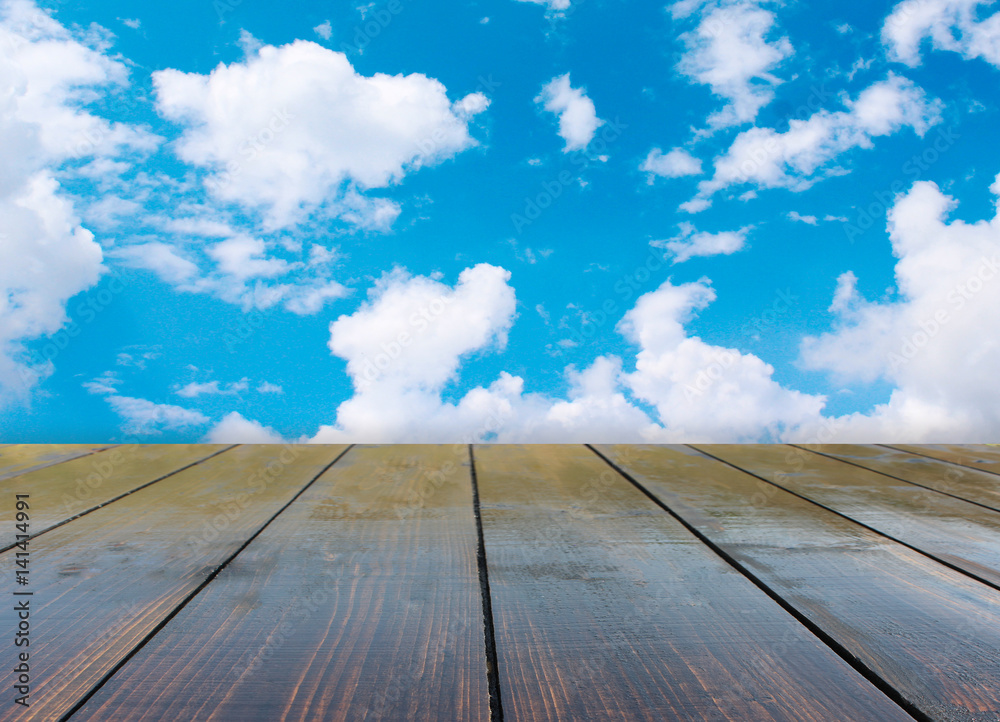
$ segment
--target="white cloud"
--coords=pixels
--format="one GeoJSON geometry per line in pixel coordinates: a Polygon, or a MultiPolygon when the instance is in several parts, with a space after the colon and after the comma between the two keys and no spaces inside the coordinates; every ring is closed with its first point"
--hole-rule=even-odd
{"type": "Polygon", "coordinates": [[[773,440],[798,436],[803,428],[818,423],[826,398],[786,389],[772,379],[774,369],[755,355],[709,344],[696,337],[688,337],[683,324],[716,298],[706,279],[676,286],[667,281],[656,290],[641,297],[620,323],[618,329],[640,349],[636,357],[636,371],[625,376],[625,383],[636,397],[656,407],[663,430],[656,435],[659,441],[746,441],[773,440]]]}
{"type": "Polygon", "coordinates": [[[363,76],[356,73],[345,55],[305,40],[279,47],[265,46],[241,63],[220,64],[208,76],[165,69],[153,74],[158,110],[185,128],[176,150],[183,160],[210,171],[208,186],[216,197],[262,211],[267,229],[289,226],[318,208],[362,227],[386,229],[400,210],[392,200],[367,196],[364,191],[389,187],[420,167],[437,164],[476,144],[468,129],[469,118],[487,108],[488,100],[479,92],[451,102],[442,83],[421,74],[363,76]]]}
{"type": "MultiPolygon", "coordinates": [[[[918,182],[889,212],[890,241],[897,260],[895,271],[899,300],[877,302],[864,299],[858,291],[856,275],[848,271],[840,277],[830,310],[839,319],[833,331],[804,341],[801,356],[809,368],[829,370],[846,381],[871,381],[882,378],[895,386],[889,401],[869,413],[847,416],[844,437],[870,441],[892,440],[973,442],[995,437],[1000,429],[1000,386],[995,382],[1000,364],[1000,342],[993,331],[1000,326],[1000,216],[973,223],[946,219],[957,203],[931,182],[918,182]]],[[[1000,181],[991,189],[1000,197],[1000,181]]]]}
{"type": "Polygon", "coordinates": [[[141,25],[141,21],[138,19],[123,18],[125,19],[121,19],[122,23],[131,29],[135,30],[139,29],[141,25]]]}
{"type": "Polygon", "coordinates": [[[322,23],[314,27],[313,30],[316,35],[325,40],[329,40],[332,35],[332,26],[329,20],[327,20],[322,23]]]}
{"type": "Polygon", "coordinates": [[[284,394],[282,386],[265,381],[259,384],[256,389],[257,392],[263,394],[284,394]]]}
{"type": "Polygon", "coordinates": [[[813,215],[803,215],[795,211],[790,211],[785,215],[788,219],[794,222],[801,222],[810,225],[818,225],[819,219],[813,215]]]}
{"type": "Polygon", "coordinates": [[[552,14],[559,15],[570,8],[571,0],[517,0],[520,2],[525,2],[547,6],[547,12],[552,14]]]}
{"type": "Polygon", "coordinates": [[[927,38],[935,50],[957,52],[967,59],[980,58],[1000,68],[1000,11],[980,20],[980,9],[993,3],[989,0],[905,0],[895,6],[883,25],[882,40],[887,47],[891,58],[911,66],[917,66],[921,60],[921,44],[927,38]]]}
{"type": "Polygon", "coordinates": [[[546,111],[557,115],[559,127],[558,134],[565,142],[563,153],[586,148],[593,138],[597,129],[605,122],[598,118],[593,101],[588,97],[583,89],[571,87],[569,73],[554,78],[545,85],[535,102],[542,105],[546,111]]]}
{"type": "Polygon", "coordinates": [[[257,421],[247,419],[237,412],[231,412],[210,429],[204,440],[207,443],[223,444],[228,443],[257,444],[272,444],[285,443],[284,439],[270,427],[266,427],[257,421]]]}
{"type": "Polygon", "coordinates": [[[154,146],[156,137],[122,124],[113,124],[82,109],[108,86],[128,84],[126,66],[104,55],[101,29],[94,27],[90,37],[78,38],[28,0],[7,0],[0,5],[0,139],[0,218],[4,219],[0,241],[0,403],[23,397],[39,380],[52,372],[53,363],[26,353],[23,342],[58,332],[67,320],[66,303],[73,296],[96,284],[104,269],[102,250],[90,231],[83,227],[72,202],[64,195],[53,171],[61,165],[154,146]]]}
{"type": "Polygon", "coordinates": [[[106,396],[107,401],[112,408],[125,422],[122,429],[126,434],[143,435],[157,435],[166,430],[181,430],[209,423],[210,419],[198,411],[167,404],[158,404],[145,399],[115,395],[106,396]]]}
{"type": "Polygon", "coordinates": [[[759,188],[783,187],[796,191],[806,190],[826,174],[844,172],[827,166],[839,155],[853,148],[870,148],[874,137],[889,135],[909,126],[920,136],[940,119],[941,102],[937,100],[929,100],[923,90],[904,78],[890,74],[887,80],[876,83],[864,90],[855,101],[845,100],[847,110],[833,112],[822,110],[804,120],[792,119],[788,130],[782,133],[770,128],[754,128],[741,132],[735,139],[727,152],[715,159],[713,177],[700,183],[696,203],[686,209],[693,212],[706,208],[712,195],[729,186],[750,183],[759,188]]]}
{"type": "MultiPolygon", "coordinates": [[[[723,0],[704,3],[698,27],[679,36],[687,48],[677,67],[679,71],[694,81],[708,86],[714,94],[727,101],[723,108],[709,116],[708,125],[712,130],[754,121],[761,108],[770,103],[774,96],[774,87],[781,82],[771,71],[794,52],[791,43],[784,37],[769,40],[775,23],[775,14],[761,7],[761,2],[723,0]]],[[[680,2],[670,7],[675,18],[687,17],[702,3],[680,2]]]]}
{"type": "Polygon", "coordinates": [[[674,178],[691,175],[697,175],[702,173],[702,161],[681,148],[675,148],[664,154],[660,148],[654,148],[640,166],[641,170],[657,176],[674,178]]]}
{"type": "Polygon", "coordinates": [[[187,398],[194,398],[201,395],[233,395],[239,393],[248,389],[248,380],[245,378],[238,382],[234,382],[221,387],[219,382],[215,380],[204,382],[191,382],[177,389],[176,393],[180,396],[187,398]]]}
{"type": "Polygon", "coordinates": [[[702,256],[729,255],[742,249],[745,245],[747,235],[752,228],[748,226],[735,231],[714,233],[698,232],[692,223],[683,222],[679,224],[681,232],[678,236],[672,239],[652,242],[652,246],[666,249],[674,255],[673,264],[685,262],[693,257],[702,256]]]}

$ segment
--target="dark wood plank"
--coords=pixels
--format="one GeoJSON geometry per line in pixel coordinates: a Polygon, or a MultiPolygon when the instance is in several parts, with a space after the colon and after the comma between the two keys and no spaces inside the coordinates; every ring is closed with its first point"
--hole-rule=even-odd
{"type": "Polygon", "coordinates": [[[990,588],[836,514],[685,447],[599,446],[600,451],[693,527],[737,561],[929,718],[957,722],[1000,719],[1000,595],[990,588]]]}
{"type": "MultiPolygon", "coordinates": [[[[0,482],[0,498],[12,498],[15,493],[30,493],[32,534],[39,534],[82,513],[103,505],[118,497],[186,466],[192,465],[229,447],[221,445],[126,445],[20,475],[0,482]]],[[[14,516],[15,510],[13,504],[0,507],[0,549],[8,549],[15,542],[14,516]]]]}
{"type": "Polygon", "coordinates": [[[943,493],[987,506],[995,510],[1000,510],[1000,475],[993,474],[929,458],[905,451],[878,445],[818,444],[814,445],[796,445],[814,451],[907,481],[943,493]]]}
{"type": "Polygon", "coordinates": [[[894,444],[889,447],[916,454],[920,454],[940,459],[945,461],[979,470],[1000,474],[1000,448],[996,445],[976,444],[964,445],[946,444],[912,445],[894,444]]]}
{"type": "Polygon", "coordinates": [[[1000,586],[1000,513],[983,507],[794,447],[775,445],[693,445],[693,447],[759,476],[913,547],[990,584],[1000,586]]]}
{"type": "Polygon", "coordinates": [[[40,469],[111,448],[108,444],[97,445],[79,444],[13,444],[0,447],[0,481],[34,470],[40,469]]]}
{"type": "MultiPolygon", "coordinates": [[[[67,712],[253,535],[336,457],[343,447],[244,446],[236,448],[59,527],[30,542],[30,586],[17,588],[33,592],[30,653],[33,690],[29,709],[10,703],[0,706],[0,720],[54,720],[67,712]]],[[[0,624],[5,630],[18,627],[13,604],[0,605],[0,624]]],[[[14,550],[0,554],[0,575],[14,580],[14,550]]],[[[4,668],[13,669],[14,646],[7,644],[1,653],[4,668]]]]}
{"type": "Polygon", "coordinates": [[[74,715],[73,720],[204,720],[240,722],[282,720],[489,720],[489,710],[482,608],[477,567],[477,538],[467,449],[449,447],[355,447],[294,502],[74,715]]]}
{"type": "Polygon", "coordinates": [[[521,720],[796,720],[910,720],[906,714],[783,609],[584,446],[476,446],[475,452],[505,718],[521,720]]]}

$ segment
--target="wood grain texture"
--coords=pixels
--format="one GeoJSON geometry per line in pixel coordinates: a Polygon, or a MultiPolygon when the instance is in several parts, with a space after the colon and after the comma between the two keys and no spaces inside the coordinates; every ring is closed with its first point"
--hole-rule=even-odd
{"type": "MultiPolygon", "coordinates": [[[[33,692],[29,709],[13,704],[0,705],[0,720],[55,720],[70,709],[223,563],[334,459],[343,447],[241,446],[56,528],[31,542],[30,586],[19,589],[34,591],[30,649],[33,692]]],[[[6,579],[14,579],[14,550],[0,554],[0,573],[6,579]]],[[[0,606],[0,625],[5,629],[17,628],[13,603],[0,606]]],[[[0,657],[4,669],[13,669],[14,646],[4,644],[0,657]]]]}
{"type": "MultiPolygon", "coordinates": [[[[31,497],[31,534],[37,534],[179,469],[202,460],[228,447],[221,445],[125,445],[30,472],[0,482],[0,498],[12,498],[13,493],[28,493],[31,497]]],[[[7,549],[14,543],[16,533],[13,523],[15,511],[13,505],[4,505],[0,510],[0,549],[7,549]]]]}
{"type": "Polygon", "coordinates": [[[476,465],[494,614],[504,714],[508,720],[790,720],[910,720],[907,715],[771,599],[709,549],[691,533],[583,446],[476,446],[476,465]]]}
{"type": "Polygon", "coordinates": [[[98,445],[78,444],[10,444],[0,447],[0,481],[14,477],[27,472],[61,463],[65,461],[95,453],[112,447],[107,444],[98,445]]]}
{"type": "Polygon", "coordinates": [[[731,556],[931,719],[953,722],[1000,720],[1000,594],[968,577],[827,510],[684,447],[598,446],[599,450],[707,538],[731,556]]]}
{"type": "Polygon", "coordinates": [[[73,720],[222,720],[234,722],[304,720],[489,720],[482,608],[476,559],[477,540],[468,457],[466,447],[355,447],[284,511],[80,710],[73,720]]]}
{"type": "Polygon", "coordinates": [[[1000,475],[994,474],[933,459],[889,447],[873,445],[818,444],[814,445],[796,445],[824,454],[950,495],[990,507],[1000,512],[1000,475]]]}
{"type": "Polygon", "coordinates": [[[692,445],[699,449],[868,526],[992,584],[1000,586],[1000,513],[983,507],[797,448],[777,445],[692,445]]]}
{"type": "Polygon", "coordinates": [[[921,454],[978,470],[984,470],[1000,475],[1000,449],[997,445],[975,444],[966,445],[946,444],[912,445],[892,444],[890,447],[916,454],[921,454]]]}

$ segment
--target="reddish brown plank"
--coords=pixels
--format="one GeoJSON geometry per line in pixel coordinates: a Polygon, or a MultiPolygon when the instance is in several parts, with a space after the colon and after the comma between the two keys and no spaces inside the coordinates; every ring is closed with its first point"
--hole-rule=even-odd
{"type": "MultiPolygon", "coordinates": [[[[122,495],[229,448],[221,445],[127,445],[110,449],[99,454],[88,455],[11,478],[0,482],[0,498],[13,498],[14,493],[29,493],[30,497],[32,534],[38,534],[85,512],[101,506],[122,495]]],[[[0,511],[0,548],[7,549],[15,541],[14,505],[5,505],[0,511]]]]}
{"type": "MultiPolygon", "coordinates": [[[[28,709],[11,703],[0,706],[0,720],[56,720],[99,684],[101,680],[272,517],[338,456],[343,447],[243,446],[216,457],[43,534],[30,542],[30,585],[17,589],[33,592],[30,639],[32,690],[28,709]]],[[[14,579],[15,549],[0,555],[0,572],[4,579],[14,579]]],[[[0,627],[14,630],[18,623],[12,603],[0,606],[0,627]]],[[[0,659],[4,669],[13,669],[14,646],[5,644],[0,659]]]]}
{"type": "Polygon", "coordinates": [[[890,536],[988,583],[1000,586],[1000,513],[968,502],[794,447],[775,445],[694,445],[694,447],[890,536]]]}
{"type": "Polygon", "coordinates": [[[825,509],[685,447],[601,446],[596,448],[705,537],[727,553],[930,719],[957,722],[1000,718],[1000,596],[993,589],[825,509]]]}
{"type": "Polygon", "coordinates": [[[799,445],[806,450],[814,451],[931,489],[995,509],[1000,511],[1000,475],[985,472],[953,464],[885,446],[837,444],[818,444],[814,445],[799,445]]]}
{"type": "Polygon", "coordinates": [[[457,456],[451,447],[393,446],[355,447],[285,510],[241,553],[73,716],[73,720],[204,720],[240,722],[282,720],[489,720],[483,618],[476,559],[477,539],[468,456],[463,446],[457,456]]]}
{"type": "Polygon", "coordinates": [[[905,713],[745,577],[738,573],[679,523],[583,446],[476,446],[475,453],[495,625],[504,718],[522,720],[796,720],[910,720],[905,713]]]}

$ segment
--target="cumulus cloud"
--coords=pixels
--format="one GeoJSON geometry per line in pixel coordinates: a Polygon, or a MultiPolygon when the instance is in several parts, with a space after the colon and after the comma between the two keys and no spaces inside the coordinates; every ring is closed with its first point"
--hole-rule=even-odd
{"type": "Polygon", "coordinates": [[[33,385],[54,370],[52,364],[26,353],[23,342],[55,333],[67,322],[66,302],[74,295],[96,284],[103,270],[103,253],[90,230],[83,227],[73,204],[63,192],[54,172],[59,166],[152,147],[157,139],[144,131],[103,119],[81,108],[108,87],[127,84],[127,68],[104,53],[101,31],[95,28],[88,37],[77,37],[28,0],[7,0],[0,4],[0,139],[0,216],[4,222],[0,240],[0,403],[23,397],[33,385]]]}
{"type": "Polygon", "coordinates": [[[517,0],[520,2],[525,2],[547,6],[547,13],[558,15],[563,13],[570,8],[571,0],[517,0]]]}
{"type": "Polygon", "coordinates": [[[660,148],[654,148],[640,166],[640,170],[651,174],[651,181],[653,176],[657,176],[674,178],[691,175],[698,175],[702,173],[702,161],[681,148],[675,148],[664,154],[660,148]]]}
{"type": "Polygon", "coordinates": [[[478,92],[452,102],[441,82],[421,74],[364,76],[356,72],[345,55],[300,39],[282,47],[264,46],[241,63],[221,64],[207,75],[168,69],[153,74],[158,112],[185,128],[175,150],[184,161],[208,170],[208,188],[217,198],[262,211],[266,228],[289,227],[317,208],[364,228],[387,229],[400,209],[389,199],[370,196],[365,191],[393,186],[418,168],[439,163],[476,144],[469,132],[468,121],[487,107],[488,99],[478,92]]]}
{"type": "Polygon", "coordinates": [[[699,22],[695,29],[679,36],[686,49],[677,67],[678,71],[695,82],[708,86],[713,93],[727,102],[723,108],[708,117],[709,129],[717,129],[754,121],[761,108],[770,103],[774,96],[774,87],[781,82],[771,71],[793,54],[793,48],[787,37],[772,38],[775,21],[775,14],[762,7],[762,2],[721,0],[707,3],[678,2],[670,7],[674,18],[685,18],[699,10],[699,22]]]}
{"type": "Polygon", "coordinates": [[[744,227],[736,231],[714,233],[700,232],[691,223],[681,222],[680,227],[681,233],[674,239],[652,242],[653,246],[667,249],[674,257],[672,261],[675,264],[684,262],[694,257],[699,256],[729,255],[742,249],[745,245],[747,235],[752,227],[744,227]]]}
{"type": "Polygon", "coordinates": [[[212,427],[205,437],[203,442],[221,444],[233,443],[250,444],[272,444],[285,443],[284,439],[270,427],[265,426],[257,421],[247,419],[235,411],[230,413],[212,427]]]}
{"type": "Polygon", "coordinates": [[[886,19],[882,31],[882,39],[892,59],[914,67],[921,62],[921,45],[926,38],[935,50],[957,52],[967,59],[980,58],[1000,68],[1000,11],[979,20],[981,8],[994,4],[989,0],[904,0],[897,5],[886,19]]]}
{"type": "Polygon", "coordinates": [[[912,128],[919,136],[940,120],[941,101],[928,99],[924,91],[905,78],[891,74],[886,80],[874,84],[861,92],[856,100],[845,100],[846,110],[831,112],[823,109],[806,119],[792,119],[786,132],[757,127],[741,132],[726,152],[715,159],[713,178],[700,182],[698,194],[685,209],[693,213],[707,208],[713,194],[732,185],[752,184],[758,188],[787,188],[799,192],[810,187],[827,174],[841,171],[828,166],[838,155],[855,148],[871,148],[875,137],[890,135],[904,128],[912,128]]]}
{"type": "Polygon", "coordinates": [[[566,142],[562,152],[569,152],[586,148],[593,138],[597,129],[605,122],[597,117],[594,103],[586,94],[584,89],[571,87],[569,73],[554,78],[545,85],[535,101],[547,111],[558,116],[559,136],[566,142]]]}
{"type": "MultiPolygon", "coordinates": [[[[1000,388],[995,381],[1000,362],[1000,343],[993,332],[1000,323],[1000,216],[971,223],[947,218],[958,205],[932,182],[918,182],[889,212],[889,231],[894,255],[898,258],[895,273],[898,300],[870,302],[858,293],[856,275],[849,271],[840,276],[830,309],[837,317],[837,326],[828,333],[804,340],[801,356],[808,367],[830,371],[846,381],[888,380],[895,388],[888,401],[867,414],[855,414],[847,419],[844,434],[860,440],[976,441],[995,436],[1000,426],[1000,388]]],[[[1000,197],[1000,177],[991,190],[1000,197]]]]}
{"type": "Polygon", "coordinates": [[[456,439],[519,442],[730,440],[757,440],[794,434],[806,423],[818,424],[824,399],[784,389],[772,379],[773,368],[756,357],[687,337],[683,324],[715,297],[706,280],[677,287],[668,282],[642,297],[617,328],[638,348],[635,371],[625,372],[619,356],[598,356],[588,368],[566,367],[566,399],[525,392],[523,379],[503,371],[489,386],[477,386],[453,402],[442,399],[445,386],[456,377],[462,358],[501,344],[513,319],[516,301],[505,270],[483,264],[464,271],[453,289],[432,279],[395,273],[381,280],[361,309],[331,324],[330,350],[347,361],[355,395],[338,408],[335,424],[321,427],[312,441],[448,442],[456,439]],[[659,417],[652,420],[639,403],[655,406],[659,417]]]}
{"type": "Polygon", "coordinates": [[[223,386],[218,381],[214,380],[206,382],[191,382],[177,389],[175,393],[185,398],[193,398],[203,395],[233,395],[247,390],[249,385],[248,380],[245,378],[238,382],[234,382],[223,386]]]}

